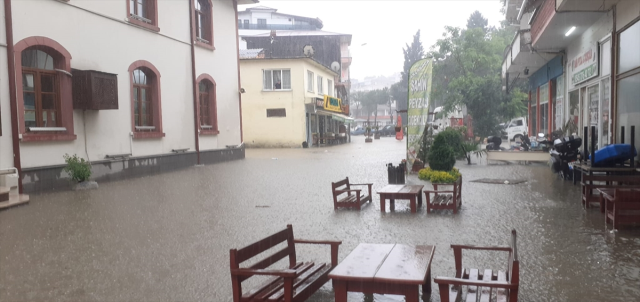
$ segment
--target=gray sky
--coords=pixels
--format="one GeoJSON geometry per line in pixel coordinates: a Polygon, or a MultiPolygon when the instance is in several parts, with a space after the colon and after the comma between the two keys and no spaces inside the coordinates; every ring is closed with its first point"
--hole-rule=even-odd
{"type": "MultiPolygon", "coordinates": [[[[260,0],[260,5],[276,8],[281,13],[320,18],[324,24],[323,30],[348,34],[352,34],[351,54],[353,58],[351,69],[351,78],[362,79],[366,76],[389,75],[402,70],[404,60],[402,50],[406,43],[410,43],[417,30],[421,29],[421,39],[424,49],[428,50],[444,32],[444,25],[464,27],[468,18],[473,11],[478,10],[489,20],[489,24],[497,26],[504,17],[500,12],[501,0],[439,0],[403,1],[361,0],[357,1],[333,0],[316,1],[306,0],[273,1],[269,0],[260,0]]],[[[239,10],[253,6],[243,6],[239,10]]]]}

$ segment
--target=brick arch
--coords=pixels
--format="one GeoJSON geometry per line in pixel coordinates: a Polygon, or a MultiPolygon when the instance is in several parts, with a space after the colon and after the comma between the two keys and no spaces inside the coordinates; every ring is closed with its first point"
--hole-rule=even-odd
{"type": "MultiPolygon", "coordinates": [[[[200,135],[214,135],[219,134],[218,126],[217,107],[217,86],[216,82],[211,75],[204,73],[199,76],[196,80],[196,90],[198,93],[198,103],[197,101],[198,109],[197,107],[198,115],[198,119],[200,118],[200,112],[199,89],[199,85],[201,81],[206,80],[213,84],[213,91],[209,93],[209,102],[210,100],[209,109],[209,115],[212,120],[211,122],[213,127],[212,129],[200,129],[200,135]]],[[[200,127],[200,123],[198,120],[198,125],[200,127]]]]}
{"type": "MultiPolygon", "coordinates": [[[[18,112],[24,112],[24,107],[22,73],[22,52],[28,48],[35,47],[48,53],[54,60],[54,68],[60,70],[71,72],[71,62],[72,57],[69,51],[59,43],[53,39],[41,36],[31,36],[21,40],[14,45],[15,76],[16,82],[18,112]]],[[[72,94],[72,84],[71,77],[61,72],[58,75],[59,84],[60,126],[65,127],[66,131],[55,132],[51,133],[41,133],[27,132],[24,123],[24,115],[19,113],[19,132],[23,134],[22,142],[35,141],[54,141],[75,140],[76,136],[74,132],[72,94]]]]}
{"type": "Polygon", "coordinates": [[[134,138],[138,139],[151,138],[160,138],[165,136],[162,129],[161,91],[161,83],[160,79],[161,75],[157,68],[151,63],[145,60],[139,60],[134,62],[129,66],[128,70],[130,81],[130,99],[131,121],[131,125],[132,133],[134,133],[134,138]],[[157,128],[153,131],[147,132],[136,131],[135,124],[133,86],[133,71],[137,69],[141,69],[146,72],[150,81],[151,91],[153,124],[157,128]]]}

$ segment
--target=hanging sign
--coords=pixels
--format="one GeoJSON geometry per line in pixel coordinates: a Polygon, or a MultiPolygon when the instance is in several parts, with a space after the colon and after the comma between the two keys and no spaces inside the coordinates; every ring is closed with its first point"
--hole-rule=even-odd
{"type": "Polygon", "coordinates": [[[407,150],[407,157],[408,167],[412,166],[420,149],[422,136],[428,118],[429,98],[431,90],[432,69],[433,69],[432,59],[424,59],[414,63],[410,69],[409,74],[409,82],[408,107],[407,150]]]}
{"type": "Polygon", "coordinates": [[[597,45],[594,45],[586,51],[575,58],[571,59],[571,80],[573,85],[581,83],[590,79],[598,76],[599,68],[599,58],[597,50],[597,45]]]}
{"type": "Polygon", "coordinates": [[[341,99],[325,95],[324,98],[323,105],[323,109],[329,111],[340,113],[342,113],[341,99]]]}

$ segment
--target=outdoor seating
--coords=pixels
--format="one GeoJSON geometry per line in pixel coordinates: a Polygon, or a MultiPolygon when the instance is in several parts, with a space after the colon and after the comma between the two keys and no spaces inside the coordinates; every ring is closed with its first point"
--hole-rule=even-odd
{"type": "Polygon", "coordinates": [[[596,175],[584,174],[581,181],[582,189],[582,204],[585,208],[589,208],[590,203],[596,203],[601,202],[600,196],[594,194],[593,190],[609,188],[611,189],[620,188],[640,188],[640,176],[635,175],[596,175]]]}
{"type": "Polygon", "coordinates": [[[511,247],[485,247],[458,245],[451,245],[454,251],[455,265],[456,272],[455,277],[436,277],[434,280],[439,286],[440,297],[442,302],[450,302],[458,301],[463,299],[463,292],[462,287],[465,285],[467,294],[466,301],[485,301],[493,301],[493,296],[498,301],[516,302],[518,300],[519,278],[519,261],[517,256],[516,237],[516,231],[512,229],[511,247]],[[509,253],[508,263],[508,267],[507,271],[487,269],[463,268],[462,263],[462,250],[504,251],[509,253]]]}
{"type": "Polygon", "coordinates": [[[462,188],[462,175],[453,183],[447,184],[448,183],[442,184],[433,183],[434,190],[425,190],[426,200],[427,213],[431,212],[431,210],[442,209],[452,209],[454,214],[457,214],[458,210],[461,206],[462,202],[462,196],[461,192],[462,188]],[[453,188],[444,190],[440,188],[443,186],[452,186],[453,188]],[[431,198],[431,194],[435,195],[431,198]]]}
{"type": "Polygon", "coordinates": [[[605,202],[605,223],[612,223],[613,228],[616,229],[622,224],[631,224],[640,223],[640,189],[629,189],[615,188],[612,195],[604,194],[603,198],[605,202]]]}
{"type": "Polygon", "coordinates": [[[346,178],[337,182],[332,182],[332,192],[334,204],[334,209],[337,209],[339,207],[356,208],[360,211],[362,204],[368,201],[372,202],[371,192],[373,183],[357,184],[350,184],[348,176],[346,178]],[[363,190],[359,189],[352,190],[350,186],[367,186],[367,194],[364,193],[363,190]],[[347,194],[345,196],[341,194],[347,194]]]}
{"type": "Polygon", "coordinates": [[[294,239],[292,226],[287,224],[287,228],[243,248],[230,250],[230,267],[233,291],[233,302],[262,301],[282,301],[291,302],[304,301],[328,281],[328,274],[338,263],[338,248],[342,241],[317,241],[294,239]],[[294,243],[303,244],[312,244],[331,245],[331,263],[298,262],[294,243]],[[243,291],[242,282],[254,276],[269,276],[265,282],[248,290],[243,291]],[[278,247],[278,250],[259,261],[255,262],[255,257],[282,243],[286,243],[286,247],[282,248],[278,247]],[[269,266],[288,256],[289,264],[287,269],[273,269],[269,266]],[[240,264],[249,260],[254,264],[246,268],[241,268],[240,264]]]}

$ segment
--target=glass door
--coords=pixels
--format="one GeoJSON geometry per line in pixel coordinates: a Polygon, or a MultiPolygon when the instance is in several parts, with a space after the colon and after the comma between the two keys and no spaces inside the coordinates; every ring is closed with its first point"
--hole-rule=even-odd
{"type": "Polygon", "coordinates": [[[598,143],[599,139],[598,132],[599,126],[600,102],[599,85],[595,85],[588,88],[589,115],[589,123],[586,125],[589,125],[589,135],[591,136],[591,130],[594,125],[596,128],[596,132],[594,133],[596,142],[596,150],[600,148],[598,143]]]}
{"type": "Polygon", "coordinates": [[[600,147],[601,146],[605,146],[611,143],[610,135],[611,131],[610,108],[610,99],[611,95],[610,86],[610,79],[606,79],[601,81],[602,93],[600,99],[600,123],[598,135],[600,139],[598,143],[600,147]]]}

